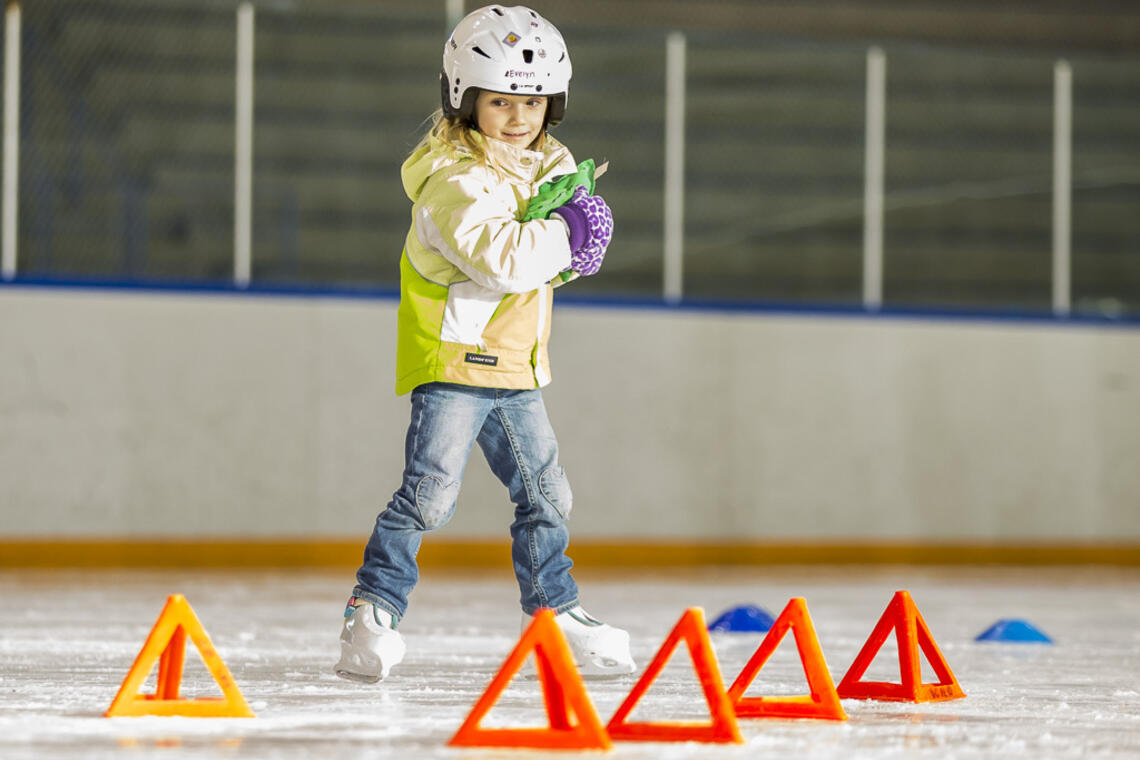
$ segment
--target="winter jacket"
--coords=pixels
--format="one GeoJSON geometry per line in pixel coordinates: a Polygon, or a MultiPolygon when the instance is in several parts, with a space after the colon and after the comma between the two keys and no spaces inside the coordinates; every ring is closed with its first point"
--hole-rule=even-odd
{"type": "Polygon", "coordinates": [[[401,295],[398,315],[396,394],[405,394],[421,384],[436,381],[508,389],[527,389],[545,386],[550,380],[547,349],[552,301],[552,279],[571,265],[567,228],[559,219],[519,222],[531,198],[543,182],[577,170],[569,149],[548,136],[541,152],[522,149],[472,132],[503,173],[474,159],[470,154],[432,138],[407,159],[402,168],[403,187],[413,203],[412,222],[400,263],[401,295]]]}

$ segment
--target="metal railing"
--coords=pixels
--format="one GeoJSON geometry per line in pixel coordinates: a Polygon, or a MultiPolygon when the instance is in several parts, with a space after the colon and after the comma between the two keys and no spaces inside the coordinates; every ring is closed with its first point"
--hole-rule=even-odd
{"type": "MultiPolygon", "coordinates": [[[[557,134],[617,168],[602,184],[618,214],[618,238],[605,276],[579,284],[577,292],[657,297],[669,304],[691,299],[841,303],[873,310],[896,304],[1039,310],[1065,317],[1075,308],[1118,314],[1140,307],[1140,274],[1134,260],[1135,215],[1122,208],[1140,192],[1140,118],[1114,105],[1138,94],[1125,76],[1089,88],[1100,98],[1084,110],[1101,109],[1083,144],[1091,163],[1075,173],[1082,145],[1074,146],[1074,68],[1068,59],[1051,61],[1051,102],[1045,104],[1045,57],[1009,56],[982,70],[971,51],[903,50],[897,86],[887,74],[892,52],[881,47],[754,39],[740,34],[589,29],[561,23],[576,57],[573,115],[557,134]],[[922,121],[924,103],[943,113],[966,112],[943,132],[936,113],[922,121]],[[1074,277],[1074,256],[1097,264],[1074,277]],[[1074,218],[1074,186],[1085,193],[1077,205],[1088,221],[1074,218]],[[1095,129],[1114,136],[1107,154],[1095,129]],[[1097,227],[1074,247],[1074,232],[1097,227]],[[955,176],[955,156],[972,168],[955,176]]],[[[136,197],[168,174],[189,173],[207,163],[216,176],[232,156],[232,287],[289,280],[295,284],[389,286],[396,268],[375,262],[394,258],[406,228],[406,204],[396,193],[398,165],[432,107],[433,64],[445,29],[464,9],[460,0],[399,17],[396,35],[369,46],[363,35],[388,33],[392,6],[356,4],[351,9],[220,1],[204,4],[215,27],[228,15],[233,30],[214,35],[234,47],[227,53],[214,49],[201,100],[216,99],[218,59],[232,59],[231,102],[202,104],[202,133],[221,134],[223,108],[232,114],[230,147],[212,137],[208,162],[187,151],[149,163],[137,157],[110,158],[142,231],[123,236],[145,261],[156,223],[155,197],[136,197]],[[274,168],[308,150],[330,152],[363,119],[389,151],[359,164],[342,157],[336,178],[317,157],[298,177],[274,168]],[[375,83],[390,64],[383,51],[398,48],[415,83],[375,83]],[[374,57],[344,64],[344,77],[329,58],[338,41],[374,57]],[[357,209],[361,199],[345,187],[377,194],[375,204],[342,217],[327,205],[338,198],[357,209]],[[304,66],[290,67],[288,55],[312,55],[327,70],[314,86],[304,66]],[[371,91],[381,100],[413,101],[405,113],[382,113],[366,99],[371,91]],[[291,201],[277,213],[256,202],[267,193],[291,201]],[[318,46],[307,29],[321,19],[328,39],[318,46]],[[321,100],[341,83],[346,95],[321,100]],[[313,52],[286,53],[300,44],[313,52]]],[[[43,241],[21,230],[21,196],[50,182],[25,180],[22,171],[49,178],[53,170],[28,162],[52,145],[30,149],[20,118],[32,100],[87,113],[96,93],[54,80],[47,65],[23,68],[22,40],[37,39],[36,56],[66,57],[86,17],[95,36],[139,14],[158,24],[155,7],[124,2],[112,19],[76,5],[73,32],[66,2],[56,6],[54,48],[30,33],[19,0],[8,0],[5,25],[1,271],[4,280],[59,274],[42,260],[25,266],[24,251],[43,241]]],[[[76,64],[88,85],[115,71],[109,46],[90,44],[105,57],[76,64]]],[[[138,116],[125,105],[108,139],[136,145],[138,116]]],[[[137,267],[79,264],[73,270],[129,280],[137,267]]],[[[75,156],[88,151],[82,127],[67,136],[75,156]]],[[[167,206],[190,208],[182,191],[170,191],[167,206]]],[[[193,222],[201,237],[216,241],[222,232],[193,222]]],[[[1140,72],[1140,59],[1114,63],[1140,72]]],[[[193,186],[174,177],[162,187],[193,186]]]]}

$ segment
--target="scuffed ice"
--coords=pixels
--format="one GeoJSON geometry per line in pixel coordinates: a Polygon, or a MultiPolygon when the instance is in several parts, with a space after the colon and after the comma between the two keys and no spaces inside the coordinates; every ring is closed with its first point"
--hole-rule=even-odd
{"type": "MultiPolygon", "coordinates": [[[[386,683],[365,687],[333,676],[342,608],[354,580],[349,572],[15,572],[0,573],[0,758],[309,758],[314,757],[521,758],[578,756],[563,752],[449,749],[445,746],[519,638],[520,622],[513,580],[506,569],[486,575],[426,573],[402,627],[409,655],[386,683]],[[254,719],[102,718],[166,600],[171,593],[185,594],[258,717],[254,719]]],[[[593,614],[631,631],[638,665],[643,669],[687,606],[704,606],[709,619],[731,606],[750,602],[778,614],[790,597],[805,597],[833,678],[840,680],[896,590],[909,589],[968,698],[951,702],[915,704],[843,700],[848,722],[742,720],[743,745],[617,744],[607,757],[651,760],[778,757],[815,758],[1135,758],[1140,750],[1140,572],[1090,569],[865,569],[813,567],[616,574],[578,573],[584,602],[593,614]],[[1055,639],[1055,645],[976,643],[973,638],[999,618],[1024,617],[1055,639]]],[[[635,710],[633,720],[701,721],[709,716],[683,646],[635,710]]],[[[537,680],[520,674],[485,719],[484,726],[538,726],[546,721],[537,680]]],[[[807,692],[803,672],[790,635],[759,674],[748,695],[795,695],[807,692]]],[[[717,634],[712,637],[726,684],[733,680],[763,638],[758,634],[717,634]]],[[[614,713],[637,678],[589,682],[588,691],[604,723],[614,713]]],[[[187,697],[220,695],[191,644],[181,691],[187,697]]],[[[897,652],[889,641],[867,677],[897,681],[897,652]]]]}

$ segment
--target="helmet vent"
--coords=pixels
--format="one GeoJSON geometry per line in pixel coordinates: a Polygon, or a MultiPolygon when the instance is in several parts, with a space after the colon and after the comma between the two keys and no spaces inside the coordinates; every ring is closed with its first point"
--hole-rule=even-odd
{"type": "Polygon", "coordinates": [[[474,52],[486,58],[491,59],[491,57],[479,47],[476,46],[472,48],[473,52],[474,52]]]}
{"type": "Polygon", "coordinates": [[[494,6],[490,8],[492,12],[501,17],[505,15],[504,14],[500,7],[494,6]]]}
{"type": "Polygon", "coordinates": [[[523,49],[522,53],[524,61],[528,64],[532,63],[534,51],[530,49],[523,49]]]}

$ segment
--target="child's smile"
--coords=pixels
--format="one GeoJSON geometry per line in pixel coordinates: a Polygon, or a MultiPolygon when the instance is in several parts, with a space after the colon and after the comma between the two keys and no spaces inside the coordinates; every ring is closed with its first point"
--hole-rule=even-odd
{"type": "Polygon", "coordinates": [[[515,95],[486,91],[481,91],[478,96],[475,106],[475,117],[479,129],[485,136],[522,147],[530,147],[542,133],[547,107],[547,97],[532,95],[515,95]]]}

